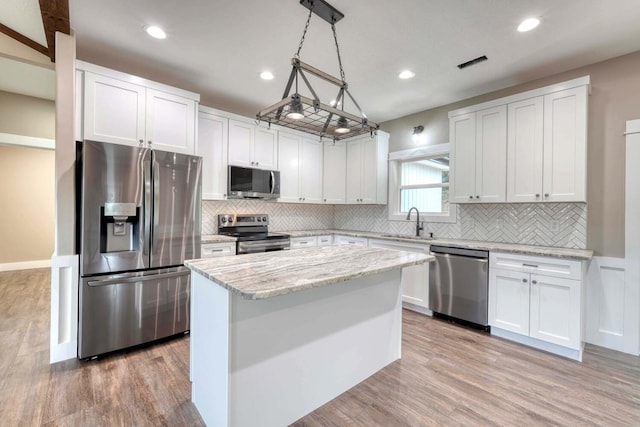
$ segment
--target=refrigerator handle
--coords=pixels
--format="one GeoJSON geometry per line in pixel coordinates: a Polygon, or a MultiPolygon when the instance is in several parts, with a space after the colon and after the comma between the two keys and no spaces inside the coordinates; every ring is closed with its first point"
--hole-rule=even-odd
{"type": "Polygon", "coordinates": [[[187,275],[190,273],[188,270],[183,270],[179,271],[157,274],[146,276],[140,276],[124,278],[114,279],[100,280],[88,281],[87,285],[91,287],[119,284],[132,283],[145,281],[152,280],[164,279],[182,276],[187,275]]]}
{"type": "Polygon", "coordinates": [[[152,183],[151,178],[151,153],[150,151],[146,153],[143,166],[144,174],[144,220],[143,253],[144,255],[148,255],[150,251],[151,225],[151,218],[152,212],[151,208],[152,204],[151,187],[152,183]]]}
{"type": "Polygon", "coordinates": [[[160,167],[158,162],[154,156],[152,164],[153,166],[152,176],[153,194],[153,211],[152,215],[153,221],[152,227],[151,244],[151,251],[156,252],[157,241],[159,222],[159,217],[160,213],[159,209],[160,205],[160,193],[159,189],[160,175],[160,167]]]}

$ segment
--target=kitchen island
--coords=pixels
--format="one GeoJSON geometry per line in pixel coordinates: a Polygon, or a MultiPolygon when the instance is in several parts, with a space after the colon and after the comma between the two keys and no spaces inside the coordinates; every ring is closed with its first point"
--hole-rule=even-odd
{"type": "Polygon", "coordinates": [[[192,270],[191,339],[191,362],[192,400],[208,426],[283,426],[291,423],[347,390],[400,357],[401,353],[401,268],[432,261],[433,257],[423,254],[376,248],[333,246],[189,261],[184,264],[192,270]]]}

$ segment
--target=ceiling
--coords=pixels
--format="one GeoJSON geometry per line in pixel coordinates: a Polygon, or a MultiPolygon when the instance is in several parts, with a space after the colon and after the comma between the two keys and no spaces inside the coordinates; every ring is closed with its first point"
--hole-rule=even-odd
{"type": "MultiPolygon", "coordinates": [[[[640,50],[640,6],[637,0],[608,0],[403,0],[379,2],[364,0],[330,0],[345,16],[336,26],[342,61],[350,91],[371,121],[381,122],[640,50]],[[529,16],[542,17],[540,27],[528,33],[518,33],[515,29],[520,21],[529,16]],[[482,55],[490,59],[460,71],[456,65],[482,55]],[[396,75],[406,67],[417,73],[414,79],[400,80],[396,75]]],[[[76,32],[78,58],[201,93],[202,104],[250,116],[281,99],[291,69],[290,60],[298,47],[308,12],[297,0],[192,0],[185,2],[170,0],[69,0],[70,27],[76,32]],[[142,30],[149,24],[162,26],[168,34],[167,40],[150,39],[142,30]],[[258,77],[265,68],[275,73],[275,79],[266,82],[258,77]]],[[[313,14],[300,59],[335,76],[340,76],[330,24],[313,14]]],[[[319,93],[322,102],[326,103],[335,96],[336,89],[311,80],[312,85],[319,93]]],[[[0,9],[1,22],[7,26],[5,11],[0,9]]],[[[9,0],[24,3],[38,0],[9,0]]],[[[41,37],[30,29],[33,38],[41,37]]]]}

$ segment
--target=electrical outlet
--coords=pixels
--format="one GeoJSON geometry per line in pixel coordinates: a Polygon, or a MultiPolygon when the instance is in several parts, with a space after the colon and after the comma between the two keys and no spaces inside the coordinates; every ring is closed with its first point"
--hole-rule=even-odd
{"type": "Polygon", "coordinates": [[[552,220],[550,224],[550,228],[552,232],[559,232],[560,230],[560,225],[558,220],[552,220]]]}
{"type": "Polygon", "coordinates": [[[498,218],[497,220],[496,218],[496,228],[498,229],[502,229],[503,227],[503,220],[502,218],[498,218]]]}

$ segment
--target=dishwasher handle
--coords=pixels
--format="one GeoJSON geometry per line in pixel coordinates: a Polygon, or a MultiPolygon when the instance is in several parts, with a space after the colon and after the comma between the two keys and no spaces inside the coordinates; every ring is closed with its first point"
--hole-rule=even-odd
{"type": "Polygon", "coordinates": [[[489,255],[489,251],[474,249],[451,247],[443,246],[431,245],[430,249],[431,255],[442,254],[458,255],[458,256],[484,259],[488,259],[489,255]]]}
{"type": "Polygon", "coordinates": [[[454,259],[458,259],[476,262],[476,263],[485,264],[489,262],[488,258],[474,257],[462,255],[449,254],[447,253],[430,252],[430,256],[431,255],[437,258],[454,259]]]}

